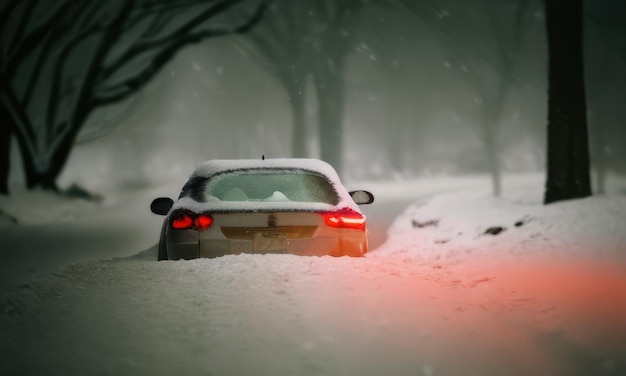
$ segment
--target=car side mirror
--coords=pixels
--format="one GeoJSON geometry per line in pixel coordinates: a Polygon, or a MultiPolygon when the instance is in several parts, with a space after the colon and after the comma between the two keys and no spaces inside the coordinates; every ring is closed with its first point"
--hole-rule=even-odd
{"type": "Polygon", "coordinates": [[[165,197],[161,197],[153,200],[150,206],[151,211],[155,214],[162,215],[167,215],[167,214],[173,205],[174,201],[170,198],[165,197]]]}
{"type": "Polygon", "coordinates": [[[358,191],[353,191],[349,192],[350,195],[355,203],[359,205],[370,204],[374,202],[374,195],[371,193],[367,191],[361,190],[356,190],[358,191]]]}

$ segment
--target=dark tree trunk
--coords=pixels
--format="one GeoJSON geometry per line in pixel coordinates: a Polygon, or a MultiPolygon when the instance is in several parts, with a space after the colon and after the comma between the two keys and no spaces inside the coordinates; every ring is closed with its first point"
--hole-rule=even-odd
{"type": "MultiPolygon", "coordinates": [[[[318,68],[315,73],[315,82],[319,108],[320,158],[334,167],[341,178],[343,171],[343,151],[345,146],[343,142],[344,87],[344,76],[342,67],[335,67],[335,69],[323,68],[318,68]]],[[[341,64],[341,60],[335,63],[341,64]]]]}
{"type": "MultiPolygon", "coordinates": [[[[43,157],[35,153],[29,152],[26,140],[22,136],[19,132],[15,133],[19,145],[26,182],[27,189],[41,188],[50,191],[59,192],[57,180],[63,169],[70,155],[77,136],[80,130],[80,126],[74,126],[69,131],[59,138],[58,143],[54,149],[48,149],[50,156],[43,157]]],[[[86,111],[78,111],[77,124],[82,124],[88,115],[86,111]]]]}
{"type": "Polygon", "coordinates": [[[305,92],[302,88],[294,87],[288,89],[289,98],[292,111],[292,129],[291,152],[291,156],[295,158],[308,158],[306,138],[306,123],[305,100],[305,92]]]}
{"type": "Polygon", "coordinates": [[[20,133],[16,131],[15,135],[17,140],[22,161],[22,165],[27,188],[31,189],[35,188],[39,186],[40,178],[38,172],[37,174],[36,162],[34,158],[28,151],[28,147],[26,142],[20,133]]]}
{"type": "Polygon", "coordinates": [[[55,191],[59,191],[57,180],[63,169],[70,155],[77,137],[82,125],[86,120],[89,115],[90,110],[86,105],[76,110],[76,114],[74,118],[74,123],[70,128],[68,132],[62,136],[56,148],[51,151],[51,156],[45,161],[46,168],[35,168],[35,178],[34,185],[30,188],[39,187],[48,190],[55,191]]]}
{"type": "Polygon", "coordinates": [[[606,161],[602,161],[597,163],[595,170],[596,178],[596,188],[597,194],[605,194],[606,192],[605,184],[608,170],[606,166],[606,161]]]}
{"type": "Polygon", "coordinates": [[[13,128],[11,124],[13,120],[2,102],[0,102],[0,194],[9,195],[8,183],[10,170],[10,153],[11,141],[13,132],[13,128]]]}
{"type": "Polygon", "coordinates": [[[582,0],[545,0],[549,61],[548,125],[547,171],[546,189],[544,199],[545,204],[563,200],[586,197],[591,195],[589,164],[589,158],[583,64],[582,33],[583,29],[582,8],[582,0]]]}
{"type": "MultiPolygon", "coordinates": [[[[204,39],[228,34],[246,32],[259,21],[266,6],[261,3],[249,19],[237,27],[201,27],[201,25],[242,2],[241,0],[207,2],[205,9],[180,23],[178,14],[187,13],[194,2],[176,5],[158,2],[146,8],[142,2],[132,1],[113,2],[112,9],[92,2],[65,1],[60,5],[43,5],[35,9],[36,3],[25,5],[22,13],[13,13],[21,19],[3,28],[16,33],[12,43],[16,47],[3,46],[0,57],[3,61],[1,75],[3,100],[10,104],[11,115],[20,120],[16,124],[7,123],[4,107],[0,135],[0,190],[5,190],[6,144],[11,136],[15,136],[19,144],[27,187],[58,191],[57,180],[71,152],[78,133],[92,111],[99,107],[119,102],[134,94],[153,78],[176,54],[182,47],[204,39]],[[46,100],[31,101],[33,92],[46,90],[46,100]],[[139,60],[146,61],[145,66],[140,68],[134,65],[139,60]],[[134,27],[141,24],[147,27],[141,32],[134,27]],[[118,51],[119,43],[125,43],[128,47],[118,51]],[[14,79],[19,76],[15,72],[31,79],[14,79]],[[75,25],[77,19],[83,20],[75,25]]],[[[14,6],[4,14],[7,18],[11,16],[14,6]]]]}
{"type": "MultiPolygon", "coordinates": [[[[48,163],[50,164],[46,170],[39,174],[39,186],[47,190],[58,191],[57,180],[67,162],[72,150],[78,134],[80,130],[80,126],[73,126],[66,136],[62,137],[58,147],[52,151],[52,154],[48,163]]],[[[77,122],[81,125],[83,124],[87,115],[86,115],[77,122]]]]}
{"type": "Polygon", "coordinates": [[[596,194],[605,194],[605,184],[608,173],[608,163],[606,151],[607,140],[604,133],[604,122],[609,121],[604,114],[605,112],[600,109],[606,106],[597,106],[595,107],[602,112],[595,112],[595,115],[589,125],[590,137],[590,154],[592,171],[595,171],[595,190],[596,194]]]}
{"type": "Polygon", "coordinates": [[[512,83],[512,63],[508,63],[504,65],[505,73],[502,74],[494,99],[484,104],[483,111],[483,141],[488,162],[492,183],[492,194],[496,197],[500,197],[502,193],[502,170],[501,166],[502,150],[500,137],[502,120],[507,97],[512,83]]]}
{"type": "Polygon", "coordinates": [[[484,143],[492,186],[492,194],[496,197],[500,197],[502,192],[502,181],[500,161],[501,156],[499,146],[496,139],[497,135],[493,133],[496,126],[490,126],[491,130],[486,130],[486,133],[484,137],[484,143]]]}

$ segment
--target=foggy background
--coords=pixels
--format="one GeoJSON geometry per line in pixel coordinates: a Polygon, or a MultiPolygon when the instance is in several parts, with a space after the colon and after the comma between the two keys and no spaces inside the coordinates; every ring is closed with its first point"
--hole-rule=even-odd
{"type": "MultiPolygon", "coordinates": [[[[545,165],[547,92],[546,44],[542,2],[530,1],[525,16],[528,21],[522,30],[515,30],[513,21],[516,1],[505,2],[489,13],[489,1],[447,1],[433,2],[403,2],[364,1],[339,30],[347,37],[344,74],[345,84],[341,154],[344,180],[409,178],[415,176],[490,173],[488,140],[495,142],[498,163],[503,173],[542,171],[545,165]],[[495,106],[502,109],[492,126],[486,118],[495,106]],[[499,59],[509,53],[510,60],[499,59]]],[[[218,158],[293,157],[291,136],[293,120],[288,91],[271,70],[248,34],[206,39],[183,48],[143,89],[129,99],[92,114],[59,180],[61,187],[75,183],[94,191],[116,187],[137,187],[185,178],[201,161],[218,158]]],[[[585,16],[586,72],[592,164],[602,162],[613,173],[626,173],[626,110],[623,105],[626,83],[626,29],[620,19],[624,6],[620,1],[587,1],[585,16]]],[[[298,156],[320,157],[320,139],[318,101],[310,74],[298,87],[304,99],[305,149],[298,156]]],[[[23,180],[15,141],[12,154],[11,186],[21,185],[23,180]]],[[[270,7],[253,32],[263,33],[265,23],[289,21],[272,17],[276,9],[270,7]]],[[[305,1],[291,3],[305,17],[312,14],[305,1]]],[[[313,48],[303,59],[310,59],[317,53],[313,48]]],[[[323,16],[314,21],[323,26],[323,16]]]]}
{"type": "MultiPolygon", "coordinates": [[[[545,180],[548,76],[544,0],[270,0],[254,28],[233,35],[259,8],[259,0],[158,0],[56,1],[0,0],[0,76],[2,80],[0,108],[0,152],[11,136],[9,189],[0,183],[0,373],[89,374],[213,373],[218,374],[382,374],[524,374],[562,375],[626,374],[624,271],[626,192],[626,0],[585,0],[585,75],[594,193],[603,193],[603,181],[621,177],[604,195],[544,206],[540,198],[545,180]],[[148,212],[153,197],[174,196],[198,163],[215,158],[255,158],[320,157],[332,163],[349,187],[372,190],[378,201],[362,210],[367,216],[371,254],[363,258],[303,258],[292,255],[244,255],[176,262],[155,262],[163,218],[148,212]],[[145,84],[136,85],[125,100],[97,108],[88,118],[71,115],[77,102],[86,115],[91,100],[116,98],[128,79],[141,72],[160,51],[147,48],[143,62],[121,59],[146,24],[154,26],[153,42],[217,3],[228,9],[197,28],[228,31],[227,35],[203,39],[179,49],[145,84]],[[50,28],[57,34],[47,55],[45,34],[23,58],[10,61],[18,38],[4,30],[36,29],[23,15],[44,18],[64,6],[76,13],[60,12],[50,28]],[[146,6],[173,7],[185,4],[177,17],[162,22],[153,14],[136,27],[146,6]],[[111,23],[121,40],[103,53],[110,59],[98,62],[93,53],[111,23]],[[17,137],[31,138],[24,172],[17,137]],[[81,24],[97,28],[98,34],[81,41],[81,24]],[[66,129],[80,127],[75,148],[66,129]],[[84,74],[93,59],[101,76],[84,74]],[[6,5],[16,6],[16,16],[3,18],[6,5]],[[23,112],[22,118],[6,110],[7,102],[23,112]],[[122,26],[111,22],[131,8],[122,26]],[[70,45],[66,62],[61,52],[70,45]]],[[[6,153],[0,153],[0,178],[4,177],[6,153]]]]}

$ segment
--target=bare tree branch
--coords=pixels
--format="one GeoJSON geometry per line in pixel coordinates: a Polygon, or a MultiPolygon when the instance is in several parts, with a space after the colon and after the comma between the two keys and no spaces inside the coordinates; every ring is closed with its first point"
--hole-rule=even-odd
{"type": "MultiPolygon", "coordinates": [[[[76,103],[74,105],[74,112],[69,123],[72,124],[79,124],[83,122],[93,108],[93,89],[97,82],[98,75],[102,67],[102,63],[114,41],[119,38],[119,29],[124,23],[131,11],[134,4],[133,0],[127,0],[119,11],[116,17],[105,27],[103,35],[89,64],[88,69],[78,94],[76,103]]],[[[77,128],[75,132],[78,132],[78,126],[77,128]]],[[[71,124],[69,129],[72,129],[71,124]]]]}
{"type": "Polygon", "coordinates": [[[31,30],[29,34],[22,36],[19,41],[9,51],[7,60],[9,69],[5,70],[9,75],[13,73],[16,67],[23,59],[26,54],[30,53],[33,49],[37,47],[39,41],[48,33],[50,28],[56,21],[58,17],[62,17],[66,10],[73,5],[71,1],[62,2],[50,15],[31,30]]]}
{"type": "MultiPolygon", "coordinates": [[[[143,33],[142,32],[141,38],[148,38],[153,37],[163,30],[163,28],[167,25],[172,14],[178,10],[178,7],[172,7],[172,9],[162,11],[158,13],[153,16],[153,20],[143,33]]],[[[132,22],[128,24],[133,24],[132,22]]]]}
{"type": "Polygon", "coordinates": [[[69,10],[59,22],[57,26],[51,29],[45,36],[37,55],[36,62],[31,73],[22,98],[22,102],[25,107],[29,104],[36,85],[39,80],[41,73],[45,66],[46,61],[50,59],[50,55],[53,49],[59,41],[68,30],[70,28],[75,25],[74,18],[80,15],[88,4],[86,1],[81,6],[69,10]]]}
{"type": "Polygon", "coordinates": [[[36,148],[33,140],[36,140],[34,129],[24,108],[20,104],[15,94],[9,86],[2,82],[3,89],[0,93],[2,95],[2,99],[13,119],[15,119],[17,128],[16,131],[20,133],[26,142],[26,145],[31,153],[36,154],[36,148]]]}
{"type": "Polygon", "coordinates": [[[26,85],[26,89],[24,93],[21,101],[25,107],[29,104],[36,85],[39,79],[41,72],[44,68],[45,62],[48,58],[48,54],[52,46],[52,33],[46,35],[41,47],[37,55],[36,61],[34,65],[33,70],[26,85]]]}
{"type": "Polygon", "coordinates": [[[192,0],[188,1],[178,1],[173,3],[166,1],[153,3],[150,8],[139,9],[134,15],[130,17],[128,24],[131,26],[136,24],[142,20],[148,18],[153,17],[153,21],[151,23],[142,34],[140,38],[150,38],[154,37],[166,26],[176,13],[189,8],[190,6],[201,5],[206,5],[206,1],[198,0],[192,0]]]}
{"type": "Polygon", "coordinates": [[[75,23],[78,29],[88,28],[90,25],[94,23],[94,19],[98,14],[101,10],[105,2],[101,1],[97,1],[95,2],[88,2],[89,8],[87,11],[81,12],[79,19],[75,23]]]}
{"type": "Polygon", "coordinates": [[[514,34],[512,38],[511,49],[513,55],[517,55],[523,46],[523,42],[531,26],[532,14],[530,11],[531,1],[533,0],[522,0],[519,4],[515,13],[515,17],[513,30],[515,30],[514,34]]]}
{"type": "Polygon", "coordinates": [[[177,52],[181,45],[193,44],[207,38],[212,38],[237,33],[247,32],[252,27],[259,21],[265,9],[265,5],[261,4],[257,9],[251,18],[245,23],[237,27],[231,29],[213,30],[205,30],[190,34],[184,35],[179,35],[176,39],[171,42],[169,46],[165,47],[152,58],[148,66],[134,76],[108,88],[101,88],[97,93],[93,100],[93,106],[96,107],[120,101],[126,98],[135,92],[151,79],[173,56],[177,52]]]}
{"type": "Polygon", "coordinates": [[[202,24],[243,1],[241,0],[125,0],[117,2],[100,2],[89,0],[65,0],[48,4],[38,0],[5,0],[0,11],[2,38],[0,46],[0,100],[10,121],[0,125],[18,138],[28,188],[39,186],[55,189],[57,178],[66,161],[79,133],[94,109],[98,106],[127,98],[148,82],[183,46],[206,38],[247,31],[258,22],[265,6],[258,7],[252,17],[236,27],[224,27],[213,30],[202,24]],[[152,60],[145,69],[133,73],[129,60],[119,59],[118,50],[122,56],[152,60]],[[103,72],[119,62],[108,74],[130,74],[130,78],[120,83],[112,83],[103,72]],[[179,26],[178,14],[189,20],[179,26]],[[198,13],[193,6],[204,6],[205,11],[198,13]],[[130,54],[127,43],[132,41],[130,54]]]}
{"type": "Polygon", "coordinates": [[[8,57],[3,68],[3,73],[10,77],[13,75],[18,66],[30,52],[39,45],[39,43],[50,30],[50,28],[54,23],[58,19],[74,4],[72,1],[66,1],[60,3],[55,9],[28,34],[22,37],[15,47],[8,52],[8,57]]]}
{"type": "Polygon", "coordinates": [[[49,128],[49,133],[50,133],[59,128],[53,124],[55,124],[60,101],[64,98],[61,94],[61,86],[64,75],[64,70],[68,57],[72,51],[80,42],[102,30],[101,25],[92,25],[92,26],[77,33],[70,39],[66,41],[64,46],[61,49],[54,63],[54,69],[50,91],[48,98],[48,104],[46,122],[49,128]]]}
{"type": "Polygon", "coordinates": [[[201,24],[209,19],[234,6],[243,0],[218,0],[217,4],[212,5],[208,8],[168,35],[157,39],[147,40],[139,40],[134,44],[114,62],[109,66],[103,69],[101,77],[103,80],[109,78],[115,72],[119,70],[122,66],[135,57],[144,52],[170,44],[175,43],[180,43],[188,33],[201,24]]]}
{"type": "MultiPolygon", "coordinates": [[[[0,9],[0,35],[4,36],[8,35],[8,30],[4,30],[8,23],[7,21],[13,13],[17,7],[20,2],[19,0],[11,0],[4,8],[0,9]]],[[[0,61],[4,60],[3,58],[5,54],[8,54],[9,47],[4,45],[4,39],[0,37],[0,61]]]]}
{"type": "Polygon", "coordinates": [[[31,15],[34,8],[34,4],[36,0],[27,0],[24,4],[22,14],[19,21],[17,26],[14,32],[13,39],[9,44],[8,48],[10,50],[14,49],[21,37],[29,20],[31,15]]]}
{"type": "Polygon", "coordinates": [[[494,4],[488,1],[485,3],[487,10],[487,17],[489,24],[491,28],[490,33],[493,37],[495,41],[495,44],[491,50],[498,56],[498,61],[493,62],[496,67],[502,64],[507,64],[511,55],[508,52],[510,47],[505,39],[505,35],[498,24],[499,17],[496,11],[494,4]]]}

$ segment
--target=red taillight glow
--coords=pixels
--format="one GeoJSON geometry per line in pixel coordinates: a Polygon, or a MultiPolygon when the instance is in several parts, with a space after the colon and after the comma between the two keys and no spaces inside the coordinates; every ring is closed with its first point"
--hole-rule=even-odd
{"type": "Polygon", "coordinates": [[[192,214],[186,213],[180,213],[182,214],[175,215],[171,223],[171,228],[180,230],[187,229],[195,229],[199,231],[203,231],[209,228],[213,224],[213,219],[210,215],[206,214],[201,214],[194,218],[192,214]]]}
{"type": "Polygon", "coordinates": [[[365,230],[366,226],[366,217],[359,213],[351,209],[347,208],[339,211],[329,212],[324,214],[324,218],[326,225],[333,227],[340,228],[348,228],[352,229],[365,230]]]}
{"type": "Polygon", "coordinates": [[[189,214],[181,214],[176,217],[172,222],[172,228],[177,229],[189,229],[193,227],[194,221],[189,214]]]}
{"type": "Polygon", "coordinates": [[[211,226],[213,222],[213,218],[210,216],[205,214],[201,214],[195,219],[194,224],[195,228],[199,231],[203,231],[207,229],[211,226]]]}

